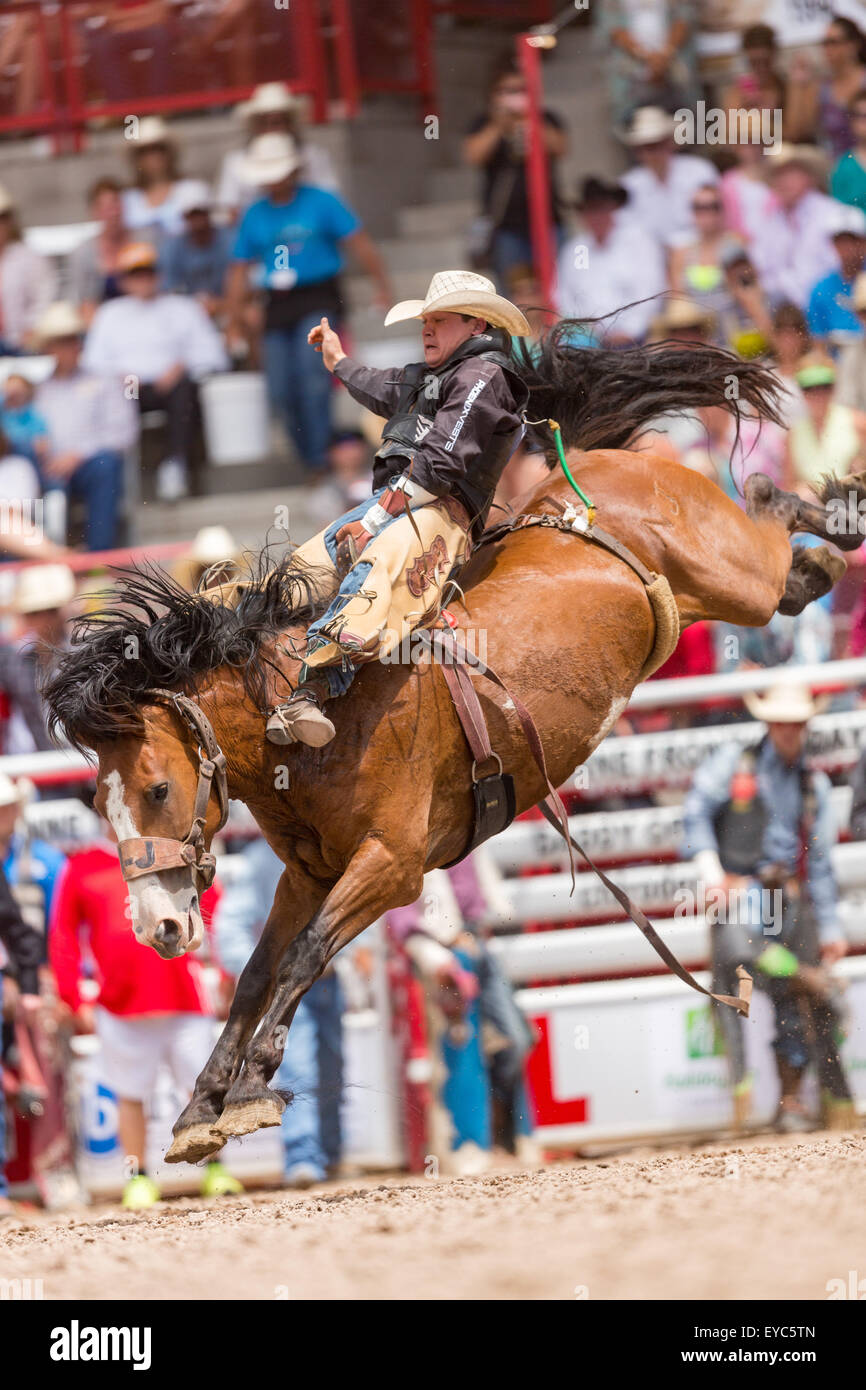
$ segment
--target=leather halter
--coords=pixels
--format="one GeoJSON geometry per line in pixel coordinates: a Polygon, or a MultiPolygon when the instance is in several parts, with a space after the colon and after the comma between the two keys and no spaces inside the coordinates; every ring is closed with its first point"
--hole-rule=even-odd
{"type": "Polygon", "coordinates": [[[228,815],[228,789],[225,757],[218,743],[211,724],[202,709],[190,697],[163,689],[154,689],[146,692],[148,701],[172,706],[182,721],[196,738],[199,763],[191,826],[183,840],[148,836],[129,838],[117,843],[123,876],[126,881],[151,873],[158,873],[175,868],[192,868],[198,892],[211,886],[216,870],[216,858],[205,849],[204,832],[207,810],[212,790],[215,785],[220,812],[219,830],[225,825],[228,815]]]}

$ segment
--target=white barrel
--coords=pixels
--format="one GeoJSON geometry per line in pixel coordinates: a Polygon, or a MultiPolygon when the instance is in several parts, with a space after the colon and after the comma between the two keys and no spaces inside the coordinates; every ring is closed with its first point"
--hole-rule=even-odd
{"type": "Polygon", "coordinates": [[[201,384],[200,393],[205,441],[209,461],[216,466],[258,462],[268,457],[270,442],[269,412],[264,375],[253,372],[235,372],[212,376],[201,384]]]}

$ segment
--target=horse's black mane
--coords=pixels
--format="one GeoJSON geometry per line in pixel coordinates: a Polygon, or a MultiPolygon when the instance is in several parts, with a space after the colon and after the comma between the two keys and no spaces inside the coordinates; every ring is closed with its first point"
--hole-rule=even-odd
{"type": "Polygon", "coordinates": [[[117,578],[102,608],[73,622],[69,649],[59,654],[42,687],[50,733],[63,735],[75,747],[85,752],[105,740],[142,730],[141,706],[146,703],[145,692],[157,686],[191,694],[202,675],[223,665],[238,670],[250,699],[263,711],[267,704],[266,682],[271,664],[263,649],[267,642],[293,625],[306,626],[322,611],[320,572],[288,555],[274,561],[267,548],[247,561],[247,572],[236,576],[250,583],[236,607],[228,607],[187,590],[154,564],[115,571],[117,578]]]}

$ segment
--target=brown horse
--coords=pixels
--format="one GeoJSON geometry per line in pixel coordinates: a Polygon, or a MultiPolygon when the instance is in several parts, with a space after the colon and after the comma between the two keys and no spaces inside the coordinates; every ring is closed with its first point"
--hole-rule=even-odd
{"type": "MultiPolygon", "coordinates": [[[[185,691],[205,713],[226,756],[229,794],[245,802],[286,866],[263,934],[241,976],[228,1021],[176,1127],[168,1159],[194,1161],[218,1150],[227,1138],[278,1122],[285,1102],[270,1087],[298,1001],[338,951],[384,912],[420,896],[424,872],[460,856],[473,827],[469,753],[441,673],[426,657],[403,665],[371,664],[360,673],[349,696],[328,706],[338,736],[323,748],[276,748],[265,740],[263,712],[296,680],[304,630],[322,602],[313,574],[301,572],[289,557],[258,576],[235,607],[183,592],[158,573],[126,575],[112,608],[82,623],[44,692],[53,719],[74,743],[98,753],[97,806],[123,840],[178,844],[189,832],[202,752],[175,708],[153,696],[154,687],[185,691]]],[[[561,784],[600,742],[629,700],[654,641],[654,622],[644,587],[630,568],[608,553],[554,529],[521,530],[479,549],[461,580],[465,598],[449,604],[466,639],[486,637],[486,660],[530,710],[542,739],[551,781],[561,784]]],[[[862,477],[826,486],[822,504],[806,503],[756,474],[747,484],[748,514],[706,478],[660,457],[624,450],[571,451],[568,464],[597,507],[598,522],[671,583],[682,625],[708,618],[749,626],[766,624],[780,606],[793,613],[831,587],[845,563],[822,547],[792,562],[791,532],[808,531],[851,549],[860,544],[856,511],[866,492],[862,477]],[[829,537],[828,499],[842,506],[847,523],[829,537]]],[[[178,955],[200,940],[196,867],[175,855],[166,866],[143,867],[129,885],[135,934],[167,956],[178,955]]],[[[507,694],[475,675],[496,752],[514,780],[518,813],[537,803],[546,790],[507,694]]],[[[560,475],[528,499],[527,510],[540,511],[575,497],[560,475]]],[[[215,797],[202,807],[204,846],[221,820],[215,797]]]]}

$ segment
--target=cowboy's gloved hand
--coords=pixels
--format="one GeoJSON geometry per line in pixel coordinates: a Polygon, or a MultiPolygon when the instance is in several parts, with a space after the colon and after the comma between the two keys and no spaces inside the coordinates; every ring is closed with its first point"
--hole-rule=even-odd
{"type": "Polygon", "coordinates": [[[339,529],[335,536],[336,544],[335,566],[341,579],[346,576],[359,557],[361,553],[373,537],[360,520],[348,523],[339,529]]]}

